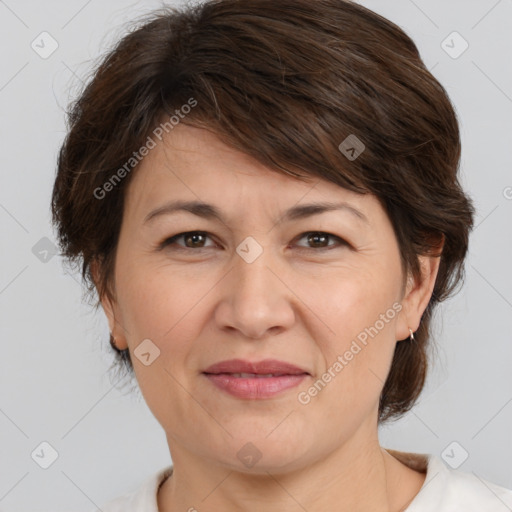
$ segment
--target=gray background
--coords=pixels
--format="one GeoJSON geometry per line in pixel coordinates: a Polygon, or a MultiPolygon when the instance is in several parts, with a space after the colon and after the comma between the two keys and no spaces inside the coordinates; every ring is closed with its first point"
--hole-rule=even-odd
{"type": "MultiPolygon", "coordinates": [[[[65,133],[64,110],[96,58],[123,33],[122,24],[161,3],[149,1],[28,1],[0,0],[0,133],[2,148],[0,155],[0,217],[2,236],[0,287],[1,334],[0,387],[0,511],[87,511],[138,486],[144,479],[171,462],[164,433],[137,392],[131,395],[118,389],[106,370],[111,362],[107,323],[101,310],[97,315],[81,298],[80,276],[68,274],[59,256],[53,255],[49,208],[57,152],[65,133]],[[30,456],[36,448],[48,458],[50,451],[39,447],[46,440],[58,453],[58,459],[45,470],[30,456]],[[59,43],[56,51],[45,59],[39,53],[51,50],[51,39],[40,40],[45,30],[59,43]],[[38,54],[30,45],[39,44],[38,54]]],[[[388,0],[368,0],[361,3],[399,24],[416,42],[428,67],[446,88],[460,117],[463,147],[462,180],[477,206],[476,228],[471,237],[466,284],[460,293],[444,305],[434,332],[438,345],[436,364],[418,406],[402,420],[380,430],[384,447],[442,455],[451,464],[461,464],[459,468],[512,489],[512,342],[512,278],[510,270],[512,242],[512,151],[511,0],[388,0]],[[462,40],[446,37],[456,30],[470,45],[457,59],[452,57],[462,49],[462,40]]]]}

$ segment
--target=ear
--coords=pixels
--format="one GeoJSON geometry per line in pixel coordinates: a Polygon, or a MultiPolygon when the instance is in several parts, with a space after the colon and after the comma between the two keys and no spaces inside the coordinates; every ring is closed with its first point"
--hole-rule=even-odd
{"type": "Polygon", "coordinates": [[[396,325],[396,340],[402,340],[407,339],[410,335],[409,329],[415,332],[419,327],[422,316],[431,298],[439,269],[441,252],[444,242],[444,238],[437,247],[438,252],[430,256],[419,256],[419,261],[421,274],[419,278],[415,280],[412,274],[408,276],[406,288],[404,296],[401,302],[402,306],[396,325]]]}
{"type": "MultiPolygon", "coordinates": [[[[117,348],[121,350],[128,348],[124,330],[121,324],[118,320],[119,316],[117,303],[113,298],[109,297],[105,294],[100,295],[101,304],[107,318],[111,335],[114,337],[117,348]]],[[[90,265],[92,277],[99,294],[99,267],[100,263],[95,259],[90,265]]]]}

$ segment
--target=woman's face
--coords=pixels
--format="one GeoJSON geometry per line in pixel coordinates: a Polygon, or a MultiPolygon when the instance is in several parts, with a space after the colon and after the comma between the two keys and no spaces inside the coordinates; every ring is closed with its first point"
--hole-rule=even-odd
{"type": "Polygon", "coordinates": [[[403,291],[399,248],[389,219],[375,196],[356,194],[314,177],[305,183],[275,172],[223,144],[210,132],[180,124],[143,159],[128,188],[116,259],[115,278],[116,303],[102,302],[119,349],[129,347],[140,389],[152,413],[164,428],[174,462],[185,456],[212,461],[232,470],[259,472],[297,468],[324,458],[351,440],[353,446],[362,445],[376,435],[379,397],[391,363],[396,341],[409,337],[409,328],[416,329],[430,293],[408,285],[403,291]],[[204,373],[212,364],[235,359],[252,363],[272,359],[298,367],[298,376],[284,366],[262,366],[257,372],[286,375],[260,378],[233,375],[237,373],[255,373],[233,366],[214,376],[204,373]],[[175,201],[205,202],[212,207],[197,208],[195,213],[164,208],[175,201]],[[302,207],[326,202],[343,207],[314,214],[302,207]],[[165,241],[181,233],[202,232],[178,237],[166,246],[165,241]],[[224,221],[211,214],[213,208],[224,221]]]}

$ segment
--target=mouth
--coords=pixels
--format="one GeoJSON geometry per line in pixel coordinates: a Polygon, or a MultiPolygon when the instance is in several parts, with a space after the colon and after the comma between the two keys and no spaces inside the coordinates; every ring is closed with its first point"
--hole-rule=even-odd
{"type": "Polygon", "coordinates": [[[232,360],[219,362],[207,368],[203,373],[210,382],[219,389],[237,398],[253,400],[270,398],[284,393],[300,384],[310,373],[299,367],[286,362],[274,360],[266,360],[258,362],[252,362],[241,360],[232,360]]]}
{"type": "Polygon", "coordinates": [[[227,373],[223,375],[231,375],[232,377],[241,378],[261,378],[276,377],[280,377],[286,375],[290,375],[288,374],[273,374],[271,373],[267,374],[245,373],[227,373]]]}

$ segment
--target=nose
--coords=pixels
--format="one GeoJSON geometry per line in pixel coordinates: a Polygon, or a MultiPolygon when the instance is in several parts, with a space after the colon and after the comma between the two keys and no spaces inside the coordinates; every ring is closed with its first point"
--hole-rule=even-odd
{"type": "Polygon", "coordinates": [[[221,298],[215,310],[215,319],[219,328],[223,330],[236,331],[245,338],[259,339],[271,334],[277,334],[290,328],[295,320],[294,302],[296,298],[287,280],[290,276],[286,273],[269,251],[264,250],[257,259],[249,263],[235,253],[233,266],[230,271],[220,283],[221,291],[221,298]]]}

